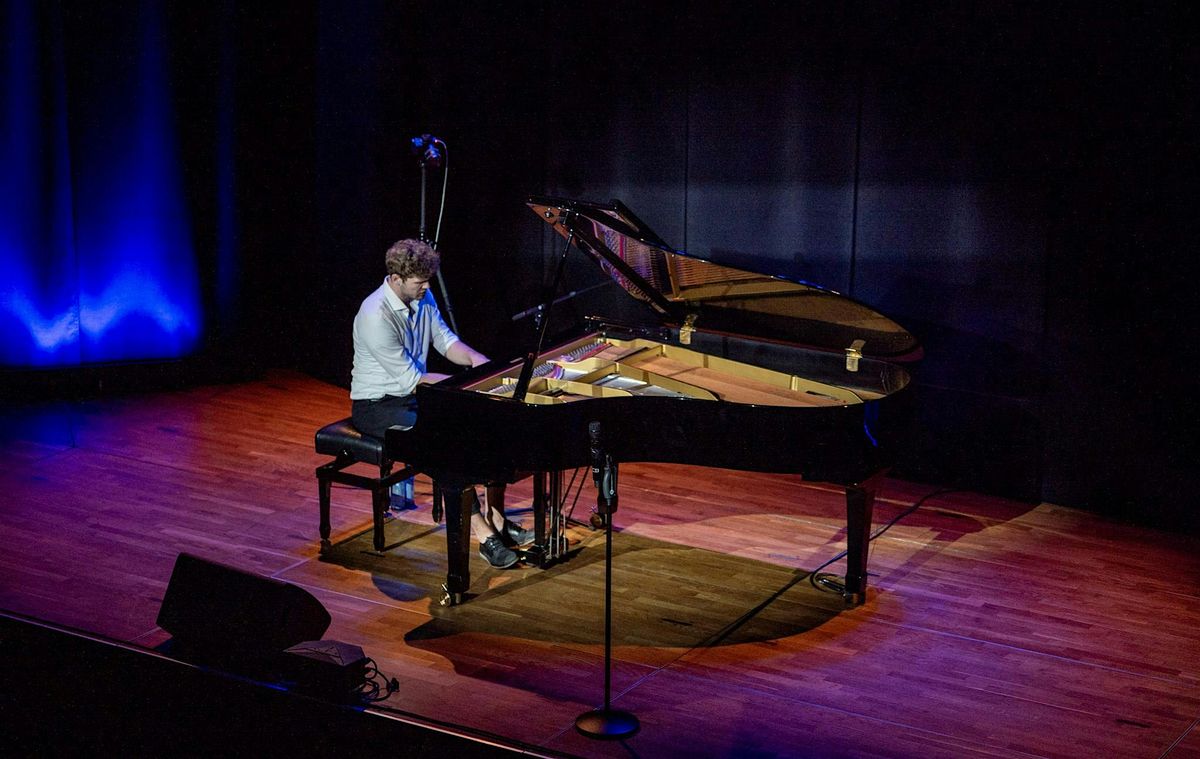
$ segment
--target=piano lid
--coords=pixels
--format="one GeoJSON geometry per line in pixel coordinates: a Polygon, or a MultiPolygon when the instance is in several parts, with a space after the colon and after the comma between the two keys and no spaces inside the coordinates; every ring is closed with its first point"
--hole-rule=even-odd
{"type": "Polygon", "coordinates": [[[836,351],[856,348],[864,357],[893,358],[910,356],[920,348],[917,339],[904,328],[865,305],[827,289],[814,285],[724,266],[673,250],[618,200],[608,204],[535,196],[528,200],[529,207],[563,236],[569,238],[632,296],[646,303],[664,322],[685,329],[701,329],[806,345],[836,351]]]}

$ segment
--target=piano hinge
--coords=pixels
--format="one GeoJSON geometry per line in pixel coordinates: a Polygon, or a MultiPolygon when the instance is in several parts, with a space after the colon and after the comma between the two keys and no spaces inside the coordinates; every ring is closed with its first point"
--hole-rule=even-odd
{"type": "Polygon", "coordinates": [[[862,357],[862,349],[865,344],[865,340],[857,339],[852,342],[850,346],[845,349],[846,355],[846,370],[850,372],[857,372],[859,368],[859,361],[862,357]]]}
{"type": "Polygon", "coordinates": [[[695,323],[699,314],[693,313],[687,315],[683,324],[679,330],[679,342],[684,345],[690,345],[693,331],[695,331],[695,323]]]}

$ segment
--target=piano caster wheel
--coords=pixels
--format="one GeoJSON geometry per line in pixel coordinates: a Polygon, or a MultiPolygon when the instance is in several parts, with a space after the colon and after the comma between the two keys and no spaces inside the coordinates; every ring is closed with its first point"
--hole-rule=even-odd
{"type": "Polygon", "coordinates": [[[319,554],[326,554],[331,548],[331,541],[328,539],[320,539],[319,554]]]}
{"type": "Polygon", "coordinates": [[[588,520],[594,529],[603,529],[607,526],[606,515],[598,513],[593,513],[588,520]]]}
{"type": "Polygon", "coordinates": [[[456,606],[463,603],[465,594],[460,592],[451,592],[443,585],[442,587],[443,595],[439,602],[439,605],[444,606],[456,606]]]}

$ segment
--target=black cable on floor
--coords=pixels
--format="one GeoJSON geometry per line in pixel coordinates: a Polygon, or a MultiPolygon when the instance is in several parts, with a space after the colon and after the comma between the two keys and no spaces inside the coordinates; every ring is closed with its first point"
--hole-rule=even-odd
{"type": "Polygon", "coordinates": [[[378,669],[377,665],[373,659],[367,658],[367,674],[364,680],[356,690],[362,703],[373,703],[385,700],[400,687],[397,678],[388,678],[378,669]]]}

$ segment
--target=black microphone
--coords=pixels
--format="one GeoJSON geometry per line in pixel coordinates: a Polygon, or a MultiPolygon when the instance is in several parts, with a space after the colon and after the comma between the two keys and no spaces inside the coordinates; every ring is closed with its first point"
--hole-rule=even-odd
{"type": "Polygon", "coordinates": [[[421,163],[430,165],[435,168],[440,167],[443,159],[443,152],[439,150],[438,145],[445,149],[445,143],[435,136],[427,134],[411,138],[411,146],[413,154],[419,157],[421,163]]]}
{"type": "Polygon", "coordinates": [[[601,426],[599,421],[591,421],[588,426],[588,430],[590,445],[591,470],[595,487],[601,489],[605,459],[601,444],[601,426]]]}

